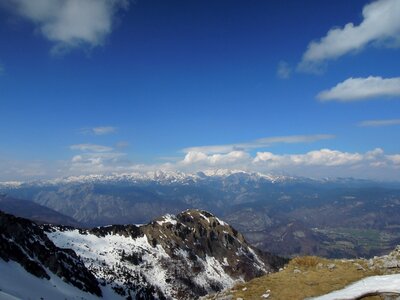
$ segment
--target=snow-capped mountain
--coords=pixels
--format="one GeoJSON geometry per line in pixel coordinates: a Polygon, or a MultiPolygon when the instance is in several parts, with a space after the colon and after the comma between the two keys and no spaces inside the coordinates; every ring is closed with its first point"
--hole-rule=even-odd
{"type": "MultiPolygon", "coordinates": [[[[284,264],[286,260],[252,248],[238,232],[226,223],[205,211],[187,210],[175,216],[165,215],[146,225],[115,225],[84,230],[66,227],[48,225],[40,227],[30,221],[0,213],[2,229],[0,255],[2,268],[9,270],[14,277],[20,274],[27,283],[44,288],[44,290],[60,299],[93,299],[101,297],[107,299],[195,299],[203,295],[231,287],[236,282],[248,280],[275,270],[284,264]]],[[[1,293],[23,298],[29,291],[24,291],[24,287],[12,285],[12,280],[4,278],[0,283],[1,293]]],[[[42,294],[43,299],[47,299],[46,294],[42,294]]]]}
{"type": "Polygon", "coordinates": [[[156,182],[160,184],[175,184],[173,183],[185,184],[218,178],[219,179],[228,177],[232,175],[238,175],[253,179],[254,180],[266,180],[272,182],[280,182],[298,179],[301,178],[281,175],[265,174],[252,172],[248,172],[241,170],[213,169],[195,173],[187,173],[176,171],[170,171],[160,170],[144,172],[120,173],[115,173],[106,175],[102,174],[95,174],[65,177],[46,180],[27,181],[27,182],[18,181],[0,182],[0,187],[6,188],[18,188],[22,186],[47,186],[64,184],[89,183],[126,182],[137,183],[149,181],[156,182]]]}
{"type": "Polygon", "coordinates": [[[192,208],[204,209],[219,214],[222,208],[248,201],[249,197],[256,199],[253,194],[258,191],[262,191],[264,186],[277,184],[290,181],[290,178],[240,171],[222,170],[214,170],[193,174],[162,171],[139,173],[81,176],[34,182],[0,184],[0,192],[16,199],[30,200],[40,205],[47,207],[72,218],[86,226],[95,226],[109,224],[143,223],[165,213],[177,213],[185,209],[192,208]]]}
{"type": "Polygon", "coordinates": [[[9,183],[0,187],[0,198],[13,199],[15,201],[0,201],[0,209],[34,220],[41,220],[50,223],[67,225],[66,217],[84,227],[102,226],[109,224],[142,224],[167,213],[176,214],[186,209],[203,209],[221,217],[240,230],[252,244],[266,251],[287,255],[302,254],[313,254],[327,256],[363,256],[380,254],[396,245],[398,238],[397,233],[391,229],[400,224],[396,212],[399,207],[400,183],[382,183],[348,178],[326,179],[317,180],[306,178],[250,173],[239,170],[210,170],[193,174],[165,171],[123,174],[83,176],[27,183],[9,183]],[[374,229],[390,239],[384,245],[377,240],[370,244],[379,245],[373,250],[359,239],[362,235],[353,236],[345,234],[345,241],[362,247],[344,247],[338,251],[328,246],[332,241],[341,236],[341,228],[355,228],[365,230],[374,229]],[[16,199],[28,200],[37,205],[31,209],[25,209],[25,205],[17,207],[16,199]]]}

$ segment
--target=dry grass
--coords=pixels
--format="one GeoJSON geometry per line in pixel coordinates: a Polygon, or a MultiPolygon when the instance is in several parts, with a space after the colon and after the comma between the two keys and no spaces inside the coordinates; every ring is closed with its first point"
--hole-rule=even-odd
{"type": "MultiPolygon", "coordinates": [[[[238,298],[249,299],[264,299],[260,296],[265,294],[267,290],[271,290],[269,299],[296,300],[325,294],[334,290],[342,289],[349,284],[367,276],[380,275],[380,272],[375,270],[369,270],[363,261],[351,261],[331,260],[315,257],[307,256],[309,257],[300,257],[293,259],[283,271],[255,279],[247,283],[236,286],[233,291],[234,299],[238,298]],[[358,270],[355,262],[363,266],[366,270],[358,270]],[[327,266],[331,264],[335,264],[335,268],[329,269],[327,266]]],[[[378,297],[371,297],[367,299],[381,299],[378,297]]]]}
{"type": "Polygon", "coordinates": [[[291,265],[301,268],[306,268],[315,267],[319,264],[317,263],[321,263],[321,259],[319,257],[313,256],[303,256],[301,257],[297,257],[293,259],[290,263],[291,263],[291,265]]]}

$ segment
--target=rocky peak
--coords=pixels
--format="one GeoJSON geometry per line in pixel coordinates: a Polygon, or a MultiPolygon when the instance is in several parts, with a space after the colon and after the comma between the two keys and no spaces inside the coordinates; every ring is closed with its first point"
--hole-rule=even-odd
{"type": "Polygon", "coordinates": [[[126,297],[134,299],[192,299],[230,287],[237,282],[250,279],[276,270],[284,264],[287,260],[254,249],[246,241],[243,236],[229,225],[208,212],[200,210],[187,210],[175,216],[169,214],[158,218],[146,225],[139,226],[131,225],[113,225],[86,230],[61,227],[52,227],[48,232],[48,236],[60,247],[71,247],[80,255],[88,268],[97,278],[101,284],[110,285],[118,293],[126,297]]]}
{"type": "Polygon", "coordinates": [[[143,227],[142,230],[146,235],[153,245],[160,244],[170,255],[174,255],[180,249],[187,251],[190,257],[196,260],[196,258],[204,259],[208,257],[213,257],[217,260],[223,263],[224,270],[230,275],[234,277],[238,277],[242,276],[245,280],[276,270],[277,267],[283,263],[283,260],[275,259],[275,256],[270,255],[257,250],[250,246],[246,241],[243,236],[232,227],[223,221],[208,212],[200,210],[187,210],[175,216],[167,215],[162,217],[143,227]]]}

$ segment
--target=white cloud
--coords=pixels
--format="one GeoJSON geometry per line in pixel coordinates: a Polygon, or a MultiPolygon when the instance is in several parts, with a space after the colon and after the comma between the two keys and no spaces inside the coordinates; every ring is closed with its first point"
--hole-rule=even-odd
{"type": "Polygon", "coordinates": [[[254,149],[269,147],[275,144],[283,144],[302,143],[306,143],[329,139],[332,139],[336,136],[324,134],[318,134],[316,135],[299,135],[287,136],[269,137],[263,138],[248,142],[231,144],[217,145],[201,146],[185,148],[181,151],[185,153],[194,152],[199,152],[208,154],[223,153],[227,153],[235,151],[244,151],[254,149]]]}
{"type": "Polygon", "coordinates": [[[116,14],[120,10],[126,10],[129,5],[129,0],[23,0],[5,0],[4,4],[14,13],[34,23],[36,27],[36,31],[55,44],[52,49],[52,53],[59,53],[83,46],[95,47],[103,44],[107,36],[112,32],[116,14]]]}
{"type": "Polygon", "coordinates": [[[69,146],[71,150],[82,151],[78,154],[73,156],[70,161],[65,163],[66,172],[65,173],[73,175],[92,174],[101,174],[113,172],[124,172],[131,169],[133,164],[126,158],[128,154],[117,151],[113,148],[108,146],[92,144],[77,144],[69,146]]]}
{"type": "Polygon", "coordinates": [[[105,127],[96,127],[92,129],[93,133],[96,135],[105,135],[115,133],[117,129],[116,128],[116,127],[107,126],[105,127]]]}
{"type": "Polygon", "coordinates": [[[363,121],[358,124],[358,126],[363,127],[378,127],[389,126],[400,125],[400,119],[387,119],[383,120],[369,120],[363,121]]]}
{"type": "Polygon", "coordinates": [[[383,45],[388,45],[392,42],[391,46],[393,46],[393,42],[398,42],[400,38],[400,0],[379,0],[364,6],[362,13],[363,17],[362,21],[358,26],[351,23],[346,24],[343,28],[334,28],[328,31],[328,33],[318,41],[312,41],[308,46],[299,65],[299,70],[304,71],[315,71],[319,69],[322,63],[328,60],[337,58],[351,52],[359,51],[373,43],[383,45]]]}
{"type": "Polygon", "coordinates": [[[77,150],[87,152],[108,152],[113,150],[113,148],[111,147],[101,145],[91,144],[74,144],[76,145],[71,145],[70,148],[72,150],[77,150]]]}
{"type": "Polygon", "coordinates": [[[277,155],[270,152],[258,152],[253,160],[253,164],[262,166],[268,169],[278,169],[283,168],[303,170],[306,172],[311,170],[315,167],[328,169],[341,167],[345,169],[354,167],[358,168],[362,167],[366,168],[380,166],[386,166],[393,161],[392,156],[388,155],[385,155],[383,149],[377,148],[364,153],[352,152],[345,152],[337,150],[325,149],[315,150],[302,154],[289,154],[277,155]]]}
{"type": "Polygon", "coordinates": [[[258,152],[254,159],[254,163],[264,163],[269,164],[273,167],[294,166],[302,165],[307,166],[324,166],[329,167],[333,166],[348,165],[354,164],[360,162],[363,158],[362,154],[357,153],[353,153],[343,152],[335,150],[325,149],[311,151],[305,154],[283,155],[275,155],[269,152],[258,152]]]}
{"type": "Polygon", "coordinates": [[[74,157],[70,160],[74,163],[86,164],[97,165],[102,164],[106,161],[111,162],[115,162],[119,160],[119,159],[127,154],[123,153],[119,153],[111,152],[109,153],[86,153],[78,155],[72,156],[74,157]]]}
{"type": "Polygon", "coordinates": [[[99,126],[97,127],[88,127],[80,129],[80,131],[78,131],[82,134],[95,135],[104,135],[113,134],[117,133],[118,129],[117,127],[111,126],[99,126]]]}
{"type": "Polygon", "coordinates": [[[222,166],[235,165],[241,163],[246,163],[250,160],[250,155],[243,151],[234,151],[224,154],[216,154],[208,155],[202,152],[198,152],[192,151],[194,152],[188,152],[185,156],[185,158],[181,161],[181,165],[194,165],[194,164],[206,167],[211,166],[218,167],[222,166]]]}
{"type": "Polygon", "coordinates": [[[386,154],[380,147],[366,152],[351,152],[329,149],[322,149],[310,151],[305,153],[289,154],[280,154],[269,152],[258,152],[255,156],[245,151],[233,151],[226,153],[209,154],[201,152],[191,152],[186,154],[178,160],[174,158],[168,162],[160,164],[135,164],[128,160],[127,154],[113,151],[109,152],[83,152],[73,156],[69,161],[50,162],[40,161],[17,161],[0,159],[0,180],[10,181],[15,180],[28,180],[34,178],[47,178],[73,175],[142,172],[161,170],[192,172],[223,169],[232,170],[240,170],[265,173],[282,174],[319,178],[328,177],[344,177],[367,178],[382,180],[395,180],[400,181],[400,153],[386,154]]]}
{"type": "Polygon", "coordinates": [[[223,154],[209,154],[202,152],[190,152],[185,155],[184,159],[175,163],[170,163],[170,169],[174,169],[193,172],[214,169],[237,169],[264,173],[287,174],[301,176],[307,176],[319,178],[324,177],[348,177],[400,180],[398,170],[400,167],[400,154],[386,155],[382,148],[377,148],[364,153],[350,152],[328,149],[322,149],[296,154],[278,154],[270,152],[259,152],[254,156],[244,151],[234,151],[223,154]]]}
{"type": "Polygon", "coordinates": [[[400,77],[386,79],[381,77],[375,77],[371,76],[366,78],[350,78],[338,84],[334,87],[328,90],[323,91],[318,94],[317,98],[322,101],[330,101],[334,100],[343,102],[358,101],[374,98],[387,97],[400,97],[400,77]]]}
{"type": "Polygon", "coordinates": [[[283,79],[289,79],[291,75],[292,70],[288,63],[284,61],[280,61],[277,68],[277,74],[278,78],[283,79]]]}
{"type": "Polygon", "coordinates": [[[400,166],[400,154],[396,154],[394,155],[389,155],[387,156],[389,160],[395,164],[400,166]]]}
{"type": "Polygon", "coordinates": [[[73,156],[68,166],[68,173],[77,175],[86,174],[99,174],[111,172],[126,171],[130,166],[130,162],[125,159],[126,153],[110,152],[106,153],[85,153],[78,155],[73,156]]]}
{"type": "Polygon", "coordinates": [[[380,148],[376,148],[373,150],[369,151],[364,154],[364,158],[369,161],[376,160],[385,160],[384,151],[384,150],[380,148]]]}

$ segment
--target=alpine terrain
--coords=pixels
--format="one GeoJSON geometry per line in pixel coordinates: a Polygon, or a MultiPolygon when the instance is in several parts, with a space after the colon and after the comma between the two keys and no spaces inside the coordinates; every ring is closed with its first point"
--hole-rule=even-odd
{"type": "Polygon", "coordinates": [[[78,229],[71,227],[48,225],[38,225],[30,221],[0,212],[0,230],[1,234],[0,253],[2,269],[0,281],[1,297],[8,299],[26,299],[30,297],[49,299],[193,299],[232,287],[235,283],[242,282],[276,271],[286,263],[285,259],[258,250],[248,244],[240,233],[226,223],[206,211],[188,210],[175,216],[165,215],[145,225],[114,225],[89,229],[78,229]]]}
{"type": "Polygon", "coordinates": [[[6,194],[0,202],[0,209],[17,215],[35,220],[47,218],[47,222],[74,226],[73,221],[84,227],[101,226],[111,224],[138,224],[147,223],[161,215],[168,214],[176,214],[186,209],[203,209],[221,217],[242,233],[251,244],[262,250],[285,256],[304,255],[317,255],[327,257],[368,257],[384,254],[400,243],[399,226],[400,183],[384,182],[346,178],[317,179],[227,170],[214,170],[194,173],[188,173],[165,171],[103,175],[93,175],[27,182],[3,182],[0,186],[0,193],[6,194]],[[30,209],[16,209],[18,198],[32,202],[30,209]],[[53,211],[52,217],[42,212],[44,208],[53,211]],[[14,203],[13,210],[10,203],[14,203]]]}

